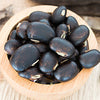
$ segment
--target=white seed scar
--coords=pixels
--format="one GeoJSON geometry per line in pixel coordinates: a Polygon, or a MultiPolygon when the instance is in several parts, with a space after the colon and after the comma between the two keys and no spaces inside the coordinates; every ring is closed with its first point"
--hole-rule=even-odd
{"type": "Polygon", "coordinates": [[[62,10],[61,15],[62,16],[66,15],[65,14],[65,10],[62,10]]]}
{"type": "Polygon", "coordinates": [[[40,61],[38,60],[31,65],[33,66],[38,62],[40,61]]]}
{"type": "Polygon", "coordinates": [[[53,70],[54,70],[58,67],[58,63],[54,66],[53,70]]]}
{"type": "Polygon", "coordinates": [[[40,41],[32,39],[31,40],[32,42],[39,43],[40,41]]]}
{"type": "Polygon", "coordinates": [[[64,30],[63,33],[61,36],[62,39],[65,39],[66,35],[66,32],[64,30]]]}

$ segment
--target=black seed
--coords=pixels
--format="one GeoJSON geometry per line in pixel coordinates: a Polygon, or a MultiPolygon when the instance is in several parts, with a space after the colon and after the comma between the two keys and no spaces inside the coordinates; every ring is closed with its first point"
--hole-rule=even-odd
{"type": "Polygon", "coordinates": [[[40,43],[31,43],[33,44],[37,47],[40,52],[40,53],[44,53],[48,51],[48,46],[46,44],[40,43]]]}
{"type": "Polygon", "coordinates": [[[23,71],[28,68],[39,59],[39,55],[40,55],[38,50],[34,45],[30,44],[26,44],[20,47],[15,51],[14,56],[13,54],[10,60],[10,62],[13,68],[17,71],[23,71]]]}
{"type": "Polygon", "coordinates": [[[34,22],[30,24],[27,30],[27,34],[29,39],[38,40],[38,41],[47,43],[48,42],[54,37],[55,37],[55,33],[53,29],[49,26],[45,24],[38,22],[34,22]]]}
{"type": "Polygon", "coordinates": [[[13,30],[9,36],[9,40],[12,39],[16,39],[17,35],[17,34],[16,30],[13,30]]]}
{"type": "Polygon", "coordinates": [[[88,27],[84,25],[81,25],[75,29],[70,35],[70,39],[75,46],[77,46],[81,44],[87,39],[89,35],[89,31],[88,27]]]}
{"type": "Polygon", "coordinates": [[[36,11],[32,13],[31,13],[29,17],[29,21],[33,22],[34,21],[38,21],[42,19],[49,19],[50,15],[50,14],[40,11],[36,11]]]}
{"type": "Polygon", "coordinates": [[[35,66],[26,70],[22,72],[19,72],[19,75],[24,78],[28,79],[34,82],[35,82],[40,79],[43,75],[38,69],[36,64],[35,66]]]}
{"type": "Polygon", "coordinates": [[[67,81],[72,79],[73,78],[78,74],[79,70],[76,63],[73,61],[69,61],[71,62],[67,62],[59,66],[55,72],[54,73],[55,78],[58,80],[64,82],[62,81],[67,81]]]}
{"type": "Polygon", "coordinates": [[[71,32],[76,28],[79,26],[77,21],[73,16],[69,16],[67,19],[66,24],[70,26],[70,30],[71,32]]]}
{"type": "Polygon", "coordinates": [[[100,52],[96,50],[91,50],[81,55],[80,56],[80,60],[79,58],[80,64],[81,64],[83,68],[89,68],[93,67],[99,63],[100,61],[100,52]]]}
{"type": "Polygon", "coordinates": [[[75,49],[73,45],[68,41],[60,38],[61,37],[57,37],[51,40],[53,41],[50,42],[50,46],[51,50],[55,51],[58,55],[65,57],[69,57],[68,58],[72,56],[75,51],[75,49]]]}
{"type": "Polygon", "coordinates": [[[67,18],[66,17],[67,10],[65,6],[59,6],[59,7],[55,9],[50,19],[53,24],[59,24],[63,22],[65,22],[63,21],[67,18]]]}
{"type": "Polygon", "coordinates": [[[58,65],[57,56],[52,52],[48,52],[44,54],[41,59],[40,62],[39,68],[42,72],[47,73],[51,72],[56,69],[56,68],[58,65]]]}
{"type": "Polygon", "coordinates": [[[57,27],[56,31],[57,37],[66,38],[67,35],[68,37],[68,32],[69,32],[68,28],[66,24],[61,24],[57,27]]]}
{"type": "Polygon", "coordinates": [[[20,38],[25,39],[27,39],[27,28],[29,24],[29,22],[28,21],[25,21],[21,22],[21,23],[17,28],[17,34],[20,38]]]}
{"type": "Polygon", "coordinates": [[[21,44],[16,40],[14,39],[10,39],[12,40],[8,40],[5,45],[4,48],[7,53],[7,54],[12,55],[15,51],[21,44]]]}
{"type": "Polygon", "coordinates": [[[40,22],[46,24],[50,26],[50,24],[48,20],[46,19],[41,19],[40,22]]]}

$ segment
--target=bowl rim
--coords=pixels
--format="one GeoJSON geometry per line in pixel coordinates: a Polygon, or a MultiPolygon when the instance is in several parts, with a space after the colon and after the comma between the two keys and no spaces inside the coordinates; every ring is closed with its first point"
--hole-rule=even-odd
{"type": "MultiPolygon", "coordinates": [[[[46,95],[53,94],[65,94],[69,95],[73,93],[75,91],[79,89],[86,81],[90,75],[90,74],[93,69],[93,68],[88,69],[84,69],[84,68],[80,71],[76,77],[71,80],[67,82],[63,82],[58,84],[48,85],[41,84],[32,82],[26,79],[20,77],[17,73],[11,66],[8,59],[5,51],[4,50],[4,45],[6,41],[9,34],[15,26],[16,25],[21,21],[28,17],[31,12],[35,11],[39,11],[50,12],[48,13],[53,12],[53,10],[58,6],[41,5],[40,6],[36,6],[28,8],[16,14],[7,21],[7,22],[2,29],[0,33],[0,38],[1,36],[0,43],[1,52],[0,55],[0,69],[6,78],[9,83],[18,91],[19,91],[19,87],[21,89],[20,93],[25,94],[29,96],[30,96],[30,93],[41,94],[43,95],[48,94],[46,95]],[[21,92],[24,91],[24,93],[21,92]]],[[[90,28],[84,20],[79,16],[73,12],[69,10],[67,10],[67,16],[74,16],[77,20],[80,26],[81,24],[85,25],[89,28],[90,32],[90,35],[88,39],[89,43],[89,48],[92,49],[97,49],[97,42],[92,30],[90,28]],[[92,40],[94,40],[94,41],[91,45],[92,40]]]]}

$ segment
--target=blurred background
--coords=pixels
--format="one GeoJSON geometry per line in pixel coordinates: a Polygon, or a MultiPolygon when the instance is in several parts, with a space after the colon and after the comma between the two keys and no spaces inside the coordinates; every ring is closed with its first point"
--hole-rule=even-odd
{"type": "MultiPolygon", "coordinates": [[[[29,7],[32,7],[38,5],[54,5],[58,6],[60,5],[64,5],[69,9],[73,11],[82,17],[89,25],[93,30],[96,36],[98,43],[99,49],[100,51],[100,0],[0,0],[0,30],[1,30],[3,26],[7,21],[7,20],[15,14],[29,7]]],[[[99,66],[99,70],[98,67],[97,67],[92,74],[89,80],[86,84],[81,90],[69,97],[62,100],[100,100],[100,63],[99,66]],[[94,82],[94,78],[96,79],[94,82]]],[[[0,100],[30,100],[29,98],[22,96],[10,87],[10,85],[8,84],[3,76],[0,71],[0,100]]]]}

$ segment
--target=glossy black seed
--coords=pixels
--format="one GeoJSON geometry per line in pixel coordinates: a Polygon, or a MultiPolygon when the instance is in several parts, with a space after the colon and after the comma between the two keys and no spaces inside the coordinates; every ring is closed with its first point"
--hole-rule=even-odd
{"type": "Polygon", "coordinates": [[[84,25],[81,25],[75,29],[70,35],[70,39],[75,46],[77,46],[81,44],[87,39],[89,35],[89,31],[88,27],[84,25]]]}
{"type": "Polygon", "coordinates": [[[23,39],[27,39],[27,28],[29,24],[29,22],[27,21],[23,21],[23,23],[22,21],[20,25],[18,25],[17,30],[17,35],[21,38],[23,39]]]}
{"type": "Polygon", "coordinates": [[[22,72],[19,72],[19,75],[24,78],[28,79],[34,82],[35,82],[40,79],[43,75],[38,69],[38,66],[37,65],[33,66],[33,67],[26,70],[22,72]]]}
{"type": "Polygon", "coordinates": [[[64,21],[66,18],[66,16],[67,10],[65,6],[59,6],[59,7],[55,9],[50,19],[53,24],[58,24],[64,22],[64,21]]]}
{"type": "Polygon", "coordinates": [[[62,81],[67,81],[72,79],[73,78],[78,74],[79,70],[77,64],[73,61],[69,61],[71,62],[67,62],[59,66],[55,72],[54,73],[54,77],[58,80],[64,82],[62,81]]]}
{"type": "Polygon", "coordinates": [[[77,21],[73,16],[69,16],[67,19],[66,24],[70,26],[70,30],[71,32],[76,28],[79,26],[77,21]]]}
{"type": "Polygon", "coordinates": [[[34,21],[38,21],[42,19],[49,19],[50,16],[51,15],[45,12],[40,11],[36,11],[32,13],[31,13],[29,17],[29,21],[33,22],[34,21]]]}
{"type": "Polygon", "coordinates": [[[57,27],[56,31],[57,37],[66,38],[67,35],[68,37],[68,32],[69,32],[68,28],[66,24],[61,24],[57,27]]]}
{"type": "Polygon", "coordinates": [[[89,46],[88,41],[87,39],[84,43],[81,43],[83,44],[78,47],[79,49],[80,54],[82,54],[88,51],[89,50],[89,46]]]}
{"type": "Polygon", "coordinates": [[[48,20],[46,19],[41,19],[40,22],[46,24],[50,26],[50,24],[48,20]]]}
{"type": "Polygon", "coordinates": [[[73,44],[68,41],[60,38],[61,37],[57,37],[53,39],[52,39],[50,43],[50,46],[51,50],[52,50],[58,54],[59,55],[64,57],[68,57],[68,58],[72,56],[75,51],[75,49],[73,45],[71,45],[73,44]]]}
{"type": "Polygon", "coordinates": [[[18,48],[12,56],[10,60],[10,62],[13,68],[17,71],[23,71],[30,67],[30,66],[38,60],[40,55],[38,50],[34,45],[30,44],[26,44],[18,48]]]}
{"type": "Polygon", "coordinates": [[[51,72],[56,69],[57,65],[58,67],[58,63],[57,56],[52,52],[48,52],[44,54],[41,59],[40,62],[39,68],[42,72],[47,73],[51,72]]]}
{"type": "Polygon", "coordinates": [[[16,39],[17,35],[17,34],[16,30],[13,30],[9,36],[9,40],[12,39],[16,39]]]}
{"type": "Polygon", "coordinates": [[[34,22],[30,24],[27,30],[27,34],[29,39],[38,40],[38,41],[48,43],[54,36],[55,38],[55,33],[53,29],[49,26],[43,23],[39,22],[34,22]]]}
{"type": "Polygon", "coordinates": [[[44,53],[48,51],[48,46],[46,44],[40,43],[33,43],[38,49],[40,53],[44,53]]]}
{"type": "Polygon", "coordinates": [[[12,55],[15,51],[21,44],[19,43],[20,42],[14,39],[10,39],[12,40],[8,40],[5,45],[4,48],[7,53],[7,54],[12,55]]]}
{"type": "Polygon", "coordinates": [[[100,52],[96,50],[91,50],[87,52],[82,54],[81,56],[80,54],[80,60],[79,58],[80,64],[81,64],[83,68],[89,68],[93,67],[99,63],[100,61],[100,52]]]}

